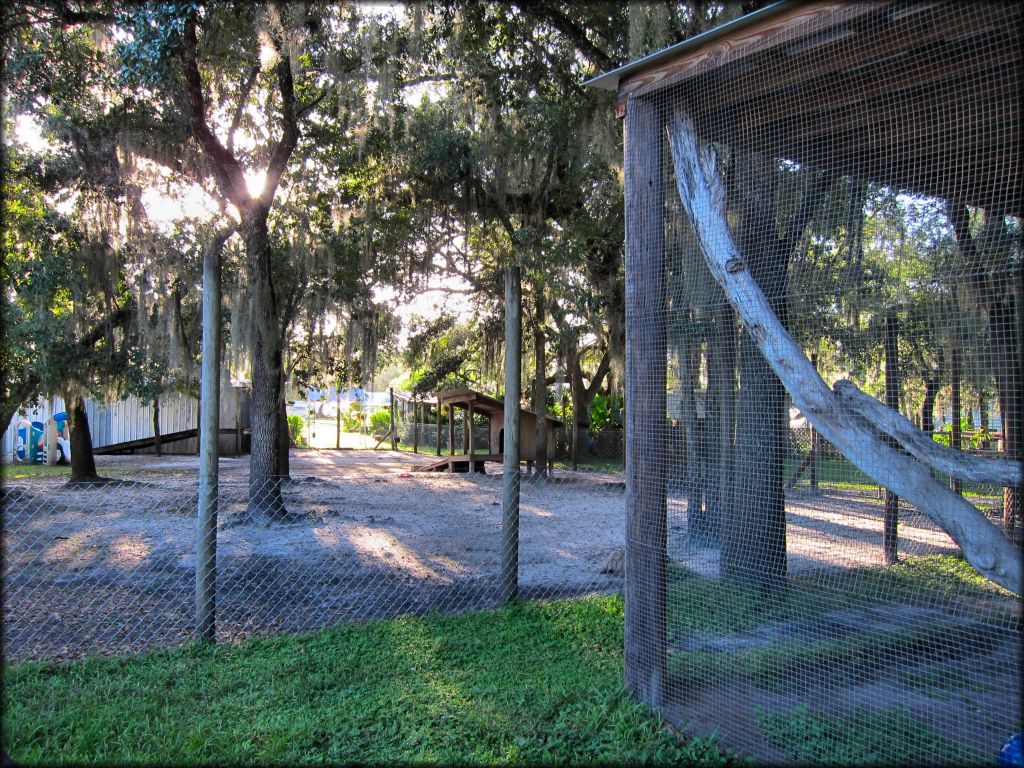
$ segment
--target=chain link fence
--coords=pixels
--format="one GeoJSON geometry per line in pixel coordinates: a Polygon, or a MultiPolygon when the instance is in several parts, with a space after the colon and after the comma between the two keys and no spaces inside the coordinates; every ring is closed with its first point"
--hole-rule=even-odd
{"type": "MultiPolygon", "coordinates": [[[[284,506],[272,514],[251,509],[247,477],[224,477],[219,484],[214,576],[216,640],[225,641],[258,635],[310,630],[348,621],[439,611],[453,613],[498,606],[500,593],[501,474],[448,475],[413,470],[428,458],[402,452],[313,452],[322,468],[295,468],[290,479],[267,481],[278,489],[284,506]]],[[[145,463],[126,480],[75,487],[47,478],[15,479],[3,489],[4,566],[4,657],[9,661],[44,657],[64,659],[90,654],[122,654],[190,642],[196,635],[197,535],[198,490],[195,475],[168,478],[158,471],[148,475],[145,463]]],[[[622,488],[593,479],[567,483],[556,473],[547,484],[525,483],[522,490],[517,588],[523,598],[560,597],[621,590],[622,488]]]]}

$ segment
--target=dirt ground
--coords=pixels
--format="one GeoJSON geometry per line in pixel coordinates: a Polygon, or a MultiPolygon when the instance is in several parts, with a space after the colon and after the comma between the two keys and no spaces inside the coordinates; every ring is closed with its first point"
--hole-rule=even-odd
{"type": "MultiPolygon", "coordinates": [[[[298,450],[291,455],[291,481],[283,490],[289,510],[303,512],[305,519],[290,525],[234,524],[246,507],[248,465],[246,459],[222,458],[220,523],[217,546],[219,634],[224,637],[312,629],[342,621],[439,610],[454,612],[497,605],[501,516],[501,475],[412,472],[413,467],[434,457],[393,452],[298,450]]],[[[38,478],[12,483],[4,490],[5,651],[8,658],[128,651],[181,642],[191,634],[195,562],[195,456],[98,456],[100,474],[127,478],[125,483],[82,490],[66,490],[60,480],[38,478]]],[[[520,588],[525,596],[563,596],[620,590],[622,576],[600,573],[603,564],[624,539],[622,480],[613,476],[558,474],[543,487],[524,478],[521,491],[520,588]]]]}
{"type": "MultiPolygon", "coordinates": [[[[248,458],[221,459],[221,502],[217,548],[218,631],[223,638],[317,628],[339,622],[437,610],[455,612],[497,605],[501,517],[501,466],[489,463],[487,475],[413,472],[414,467],[435,457],[404,452],[293,450],[291,457],[291,478],[283,491],[288,507],[306,516],[290,525],[235,524],[246,507],[248,458]]],[[[65,489],[62,478],[33,478],[8,484],[4,500],[4,650],[8,658],[123,652],[182,642],[191,636],[195,583],[196,456],[98,456],[99,473],[125,479],[124,483],[83,490],[65,489]]],[[[624,543],[624,487],[622,475],[559,471],[544,485],[523,477],[519,565],[521,592],[528,597],[564,596],[621,590],[622,574],[602,572],[610,557],[624,543]]],[[[797,491],[788,496],[790,572],[881,563],[881,517],[878,499],[844,490],[818,495],[797,491]]],[[[694,548],[687,543],[685,503],[669,499],[669,554],[674,560],[713,579],[717,577],[718,550],[694,548]]],[[[927,521],[905,510],[900,530],[901,553],[921,554],[956,550],[951,541],[927,521]]]]}

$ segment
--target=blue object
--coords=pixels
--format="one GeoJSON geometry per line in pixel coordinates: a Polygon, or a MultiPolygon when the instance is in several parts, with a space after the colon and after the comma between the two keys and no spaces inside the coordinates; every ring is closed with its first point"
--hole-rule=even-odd
{"type": "Polygon", "coordinates": [[[1022,758],[1022,735],[1019,733],[1010,737],[1001,749],[997,762],[998,768],[1019,768],[1024,765],[1024,758],[1022,758]]]}

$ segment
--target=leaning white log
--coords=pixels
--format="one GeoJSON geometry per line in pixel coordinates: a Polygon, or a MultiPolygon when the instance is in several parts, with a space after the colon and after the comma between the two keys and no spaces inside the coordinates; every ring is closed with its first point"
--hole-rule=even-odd
{"type": "Polygon", "coordinates": [[[805,414],[817,430],[867,476],[910,502],[936,522],[962,549],[968,561],[979,573],[1016,594],[1022,595],[1022,553],[978,509],[933,477],[928,467],[885,443],[865,419],[846,407],[830,390],[779,320],[749,270],[728,229],[726,214],[726,190],[717,168],[716,150],[708,143],[699,143],[692,119],[680,109],[667,121],[679,196],[690,217],[707,264],[769,364],[782,381],[796,405],[805,414]]]}
{"type": "Polygon", "coordinates": [[[912,455],[940,472],[967,481],[1005,487],[1016,487],[1024,485],[1024,470],[1018,461],[978,456],[936,443],[931,436],[923,432],[901,414],[862,391],[851,380],[838,380],[833,385],[833,392],[850,408],[858,412],[879,430],[892,437],[912,455]]]}

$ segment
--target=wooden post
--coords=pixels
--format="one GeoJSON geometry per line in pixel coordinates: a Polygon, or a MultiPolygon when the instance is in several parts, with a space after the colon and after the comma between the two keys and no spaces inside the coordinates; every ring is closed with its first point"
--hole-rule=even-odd
{"type": "Polygon", "coordinates": [[[448,432],[449,454],[452,457],[455,453],[455,439],[454,416],[454,403],[448,403],[448,432]]]}
{"type": "Polygon", "coordinates": [[[570,397],[572,409],[572,414],[570,422],[570,454],[572,471],[578,471],[578,465],[579,413],[578,415],[579,399],[579,393],[577,389],[575,372],[578,364],[578,352],[577,341],[575,335],[570,341],[567,366],[569,369],[570,397]]]}
{"type": "Polygon", "coordinates": [[[441,406],[439,400],[436,400],[435,407],[436,411],[435,415],[436,427],[436,456],[441,456],[442,423],[441,406]]]}
{"type": "Polygon", "coordinates": [[[153,419],[154,441],[154,452],[156,456],[161,456],[162,452],[160,422],[160,406],[159,397],[154,397],[153,404],[153,419]]]}
{"type": "Polygon", "coordinates": [[[634,695],[651,706],[658,706],[663,699],[666,657],[666,604],[667,528],[665,450],[667,340],[663,308],[664,284],[664,188],[663,165],[664,121],[652,98],[628,97],[625,121],[626,331],[626,393],[625,444],[626,462],[625,626],[625,685],[634,695]]]}
{"type": "Polygon", "coordinates": [[[468,447],[467,454],[471,457],[468,471],[472,472],[473,470],[472,457],[474,453],[475,449],[473,431],[473,420],[474,410],[472,401],[470,401],[467,410],[467,417],[468,427],[467,431],[468,435],[468,447]]]}
{"type": "MultiPolygon", "coordinates": [[[[819,439],[817,431],[808,419],[810,442],[810,453],[809,478],[810,488],[812,492],[818,492],[819,439]]],[[[812,352],[809,360],[816,370],[818,365],[818,356],[816,352],[812,352]]]]}
{"type": "Polygon", "coordinates": [[[520,495],[520,409],[521,387],[520,375],[522,348],[522,311],[521,267],[512,265],[507,268],[505,276],[505,380],[504,409],[503,494],[499,598],[502,605],[515,599],[518,594],[519,507],[520,495]]]}
{"type": "MultiPolygon", "coordinates": [[[[898,410],[900,392],[898,362],[898,322],[894,311],[885,318],[885,393],[886,405],[894,410],[898,410]]],[[[898,560],[898,519],[899,497],[887,488],[884,496],[883,545],[885,564],[895,564],[898,560]]]]}
{"type": "Polygon", "coordinates": [[[336,449],[340,449],[341,421],[341,407],[340,386],[336,386],[336,449]]]}
{"type": "Polygon", "coordinates": [[[218,502],[218,455],[219,443],[221,294],[221,247],[209,247],[204,250],[203,258],[201,395],[199,406],[200,413],[199,456],[199,481],[195,591],[196,601],[196,631],[198,641],[214,642],[216,621],[216,557],[218,502]]]}
{"type": "Polygon", "coordinates": [[[397,450],[397,446],[398,442],[397,435],[396,413],[394,391],[393,387],[389,387],[390,407],[391,442],[392,450],[397,450]]]}
{"type": "Polygon", "coordinates": [[[49,405],[49,415],[46,420],[44,430],[46,450],[46,464],[53,467],[57,462],[57,441],[56,422],[54,418],[56,411],[55,400],[51,398],[49,405]]]}
{"type": "Polygon", "coordinates": [[[469,416],[470,412],[470,407],[468,404],[463,409],[463,425],[462,448],[463,454],[469,454],[470,440],[469,434],[470,428],[469,416]]]}
{"type": "Polygon", "coordinates": [[[235,393],[236,408],[235,435],[235,456],[242,456],[241,445],[242,432],[241,421],[241,388],[239,387],[234,389],[235,393]]]}
{"type": "Polygon", "coordinates": [[[419,402],[414,394],[413,407],[413,452],[418,454],[418,431],[420,407],[419,402]]]}

